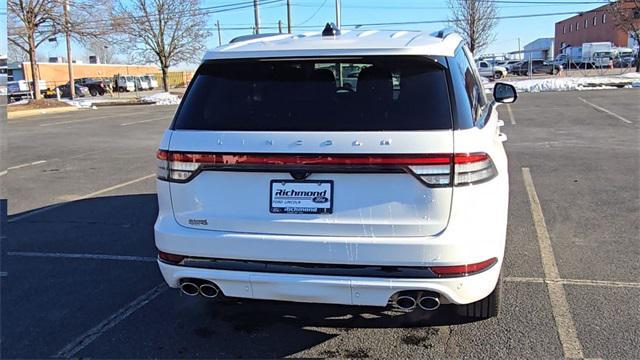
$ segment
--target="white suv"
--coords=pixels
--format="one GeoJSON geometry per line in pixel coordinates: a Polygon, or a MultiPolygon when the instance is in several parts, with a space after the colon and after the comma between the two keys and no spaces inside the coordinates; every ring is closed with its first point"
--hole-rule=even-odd
{"type": "Polygon", "coordinates": [[[515,102],[515,89],[511,85],[496,83],[493,103],[487,100],[472,58],[458,35],[442,33],[338,30],[328,25],[322,33],[270,36],[233,42],[207,53],[160,144],[157,181],[159,212],[154,231],[160,269],[168,285],[192,296],[245,298],[385,307],[389,304],[406,311],[434,311],[442,304],[456,305],[466,314],[480,319],[497,314],[497,287],[504,253],[508,203],[508,167],[496,108],[497,102],[515,102]],[[358,72],[356,86],[345,86],[344,76],[358,72]]]}

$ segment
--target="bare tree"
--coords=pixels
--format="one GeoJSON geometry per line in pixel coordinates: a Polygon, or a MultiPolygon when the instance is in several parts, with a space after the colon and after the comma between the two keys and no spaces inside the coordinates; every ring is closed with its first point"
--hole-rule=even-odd
{"type": "Polygon", "coordinates": [[[8,10],[8,39],[10,44],[14,47],[20,49],[28,54],[31,67],[31,76],[33,83],[32,87],[35,99],[39,99],[42,97],[39,89],[39,75],[37,69],[36,49],[45,41],[56,34],[58,31],[56,24],[56,20],[59,16],[59,11],[57,4],[54,0],[8,0],[7,4],[8,10]]]}
{"type": "Polygon", "coordinates": [[[182,62],[198,60],[205,48],[205,42],[210,33],[207,29],[207,15],[200,10],[199,0],[131,0],[127,1],[119,0],[115,13],[117,30],[125,35],[128,40],[127,50],[135,56],[145,62],[154,62],[160,66],[162,73],[163,87],[165,91],[169,91],[168,80],[168,72],[170,67],[182,62]]]}
{"type": "Polygon", "coordinates": [[[8,45],[8,62],[12,63],[16,62],[20,63],[29,61],[29,53],[21,48],[15,45],[11,42],[9,42],[8,45]]]}
{"type": "Polygon", "coordinates": [[[112,42],[107,40],[101,39],[93,39],[88,41],[86,45],[86,49],[93,55],[97,56],[105,64],[109,63],[113,63],[119,60],[116,55],[116,48],[112,42]]]}
{"type": "MultiPolygon", "coordinates": [[[[611,3],[608,8],[608,11],[612,16],[618,28],[631,36],[635,43],[640,45],[640,0],[618,0],[611,3]]],[[[640,72],[640,50],[636,54],[636,72],[640,72]]]]}
{"type": "Polygon", "coordinates": [[[474,54],[481,51],[489,45],[495,38],[494,29],[498,22],[496,4],[494,0],[448,0],[449,7],[451,11],[451,15],[450,22],[461,35],[466,42],[470,50],[474,54]]]}

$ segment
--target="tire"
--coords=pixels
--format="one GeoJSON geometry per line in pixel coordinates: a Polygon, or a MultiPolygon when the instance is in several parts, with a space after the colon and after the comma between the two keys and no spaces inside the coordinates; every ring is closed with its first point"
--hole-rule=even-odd
{"type": "Polygon", "coordinates": [[[494,74],[495,79],[501,79],[502,77],[502,73],[500,71],[496,71],[494,74]]]}
{"type": "Polygon", "coordinates": [[[93,97],[97,96],[98,93],[96,89],[94,88],[90,88],[89,92],[92,97],[93,95],[93,97]]]}
{"type": "Polygon", "coordinates": [[[458,306],[458,314],[465,317],[477,320],[483,320],[498,316],[500,311],[502,292],[502,277],[500,277],[493,292],[485,298],[471,304],[461,305],[458,306]]]}
{"type": "Polygon", "coordinates": [[[102,96],[104,95],[106,91],[103,89],[99,88],[98,91],[98,95],[102,96]]]}

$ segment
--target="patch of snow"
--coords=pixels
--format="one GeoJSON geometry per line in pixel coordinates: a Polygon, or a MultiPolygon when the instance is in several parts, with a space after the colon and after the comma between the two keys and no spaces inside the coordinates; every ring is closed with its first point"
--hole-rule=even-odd
{"type": "Polygon", "coordinates": [[[16,101],[9,103],[9,106],[14,105],[19,105],[28,104],[30,100],[28,99],[24,99],[16,101]]]}
{"type": "MultiPolygon", "coordinates": [[[[609,77],[561,77],[537,79],[520,80],[510,81],[503,81],[514,86],[518,92],[539,92],[562,91],[588,90],[597,89],[614,89],[619,87],[621,83],[627,83],[630,78],[635,78],[630,75],[639,73],[628,73],[627,76],[609,77]]],[[[494,84],[490,83],[484,85],[486,90],[493,89],[494,84]]]]}
{"type": "Polygon", "coordinates": [[[167,92],[162,92],[140,98],[142,102],[154,103],[156,105],[176,105],[180,103],[180,98],[176,95],[171,94],[167,92]]]}
{"type": "Polygon", "coordinates": [[[92,102],[88,100],[73,100],[63,99],[59,101],[61,101],[66,103],[72,106],[79,108],[91,108],[92,106],[92,102]]]}
{"type": "Polygon", "coordinates": [[[619,76],[625,78],[640,79],[640,73],[638,72],[629,72],[631,73],[626,73],[619,76]]]}

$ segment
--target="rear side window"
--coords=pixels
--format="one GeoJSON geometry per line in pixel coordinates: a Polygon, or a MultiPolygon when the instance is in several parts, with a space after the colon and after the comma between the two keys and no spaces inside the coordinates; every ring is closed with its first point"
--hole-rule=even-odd
{"type": "Polygon", "coordinates": [[[177,130],[246,131],[352,131],[435,130],[452,128],[452,118],[445,67],[427,58],[403,57],[378,58],[322,59],[219,61],[204,63],[198,70],[175,118],[173,128],[177,130]]]}

